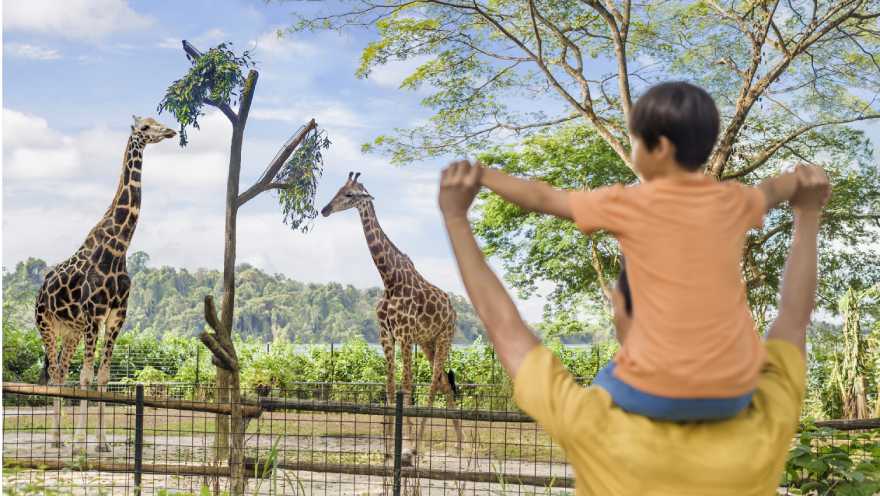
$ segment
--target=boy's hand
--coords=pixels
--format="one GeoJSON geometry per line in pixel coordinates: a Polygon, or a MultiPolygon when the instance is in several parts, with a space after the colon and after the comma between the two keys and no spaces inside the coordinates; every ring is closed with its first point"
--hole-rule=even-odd
{"type": "Polygon", "coordinates": [[[468,210],[481,186],[481,181],[482,168],[477,165],[472,166],[467,160],[451,163],[442,173],[438,200],[440,208],[446,218],[466,218],[468,210]]]}
{"type": "Polygon", "coordinates": [[[801,164],[796,167],[795,173],[797,177],[797,189],[789,202],[794,210],[802,213],[809,212],[820,212],[830,197],[831,189],[828,178],[822,167],[813,165],[801,164]]]}

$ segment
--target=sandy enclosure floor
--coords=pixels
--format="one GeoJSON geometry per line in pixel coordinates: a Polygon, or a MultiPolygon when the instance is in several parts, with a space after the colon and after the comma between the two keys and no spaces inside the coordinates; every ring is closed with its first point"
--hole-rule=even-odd
{"type": "MultiPolygon", "coordinates": [[[[496,483],[463,482],[423,479],[404,481],[404,494],[438,495],[451,494],[574,494],[569,490],[511,484],[511,479],[519,475],[558,477],[574,477],[571,468],[565,463],[561,452],[534,424],[467,422],[462,424],[463,442],[459,450],[452,421],[428,419],[418,459],[418,469],[492,473],[496,483]]],[[[382,416],[313,413],[273,412],[249,423],[246,438],[246,456],[264,459],[273,455],[286,462],[336,463],[391,467],[392,461],[385,461],[382,416]]],[[[86,446],[88,462],[117,463],[134,463],[134,416],[132,407],[107,407],[103,421],[112,452],[97,453],[95,434],[97,407],[90,408],[90,430],[87,442],[76,439],[71,428],[74,410],[73,406],[64,408],[62,448],[54,447],[47,427],[51,422],[51,412],[48,408],[10,407],[4,413],[3,457],[77,464],[83,462],[82,448],[86,446]]],[[[212,452],[214,415],[147,408],[145,412],[143,464],[164,464],[205,465],[212,452]]],[[[335,494],[368,495],[391,494],[391,479],[385,477],[285,470],[278,469],[267,479],[250,479],[247,494],[335,494]]],[[[51,471],[18,470],[4,472],[4,485],[56,488],[60,494],[133,494],[133,475],[107,472],[51,471]]],[[[143,494],[157,494],[165,488],[169,494],[198,493],[203,485],[213,487],[215,480],[208,477],[176,476],[143,474],[143,494]]],[[[221,488],[228,482],[221,478],[221,488]]]]}

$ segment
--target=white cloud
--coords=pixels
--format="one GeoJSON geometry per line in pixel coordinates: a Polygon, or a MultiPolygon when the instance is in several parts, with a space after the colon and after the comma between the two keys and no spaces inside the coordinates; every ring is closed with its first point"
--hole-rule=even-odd
{"type": "Polygon", "coordinates": [[[20,43],[9,43],[5,44],[5,52],[12,57],[43,61],[54,60],[61,58],[61,53],[55,49],[28,44],[20,43]]]}
{"type": "Polygon", "coordinates": [[[47,121],[40,117],[5,108],[3,108],[3,137],[4,147],[31,146],[49,146],[59,144],[62,135],[50,129],[47,121]]]}
{"type": "Polygon", "coordinates": [[[315,56],[318,52],[317,47],[309,43],[293,39],[289,34],[283,36],[279,36],[279,30],[276,29],[262,34],[256,40],[252,40],[253,52],[256,57],[266,56],[273,58],[289,58],[295,56],[304,57],[315,56]]]}
{"type": "Polygon", "coordinates": [[[28,0],[24,1],[3,1],[3,24],[4,30],[38,33],[78,40],[96,40],[113,33],[138,30],[151,26],[154,22],[152,18],[141,14],[131,9],[126,0],[66,0],[62,3],[55,0],[28,0]]]}
{"type": "Polygon", "coordinates": [[[302,123],[306,123],[309,119],[314,118],[324,127],[359,128],[367,127],[356,112],[341,102],[319,102],[311,101],[288,106],[272,106],[262,105],[252,110],[251,117],[255,119],[302,123]]]}

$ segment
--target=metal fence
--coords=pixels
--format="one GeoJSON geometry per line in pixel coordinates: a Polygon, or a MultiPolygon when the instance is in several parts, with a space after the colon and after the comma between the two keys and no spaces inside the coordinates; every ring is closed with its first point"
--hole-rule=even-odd
{"type": "MultiPolygon", "coordinates": [[[[560,448],[538,426],[513,406],[510,391],[495,386],[463,385],[459,408],[449,409],[439,397],[434,408],[404,405],[399,395],[386,404],[383,384],[305,383],[286,390],[244,391],[246,491],[246,495],[365,494],[441,495],[450,494],[574,494],[574,475],[560,448]],[[462,435],[459,441],[455,423],[459,423],[462,435]]],[[[117,384],[105,392],[4,383],[3,442],[5,494],[221,494],[229,488],[230,468],[226,461],[216,462],[213,444],[218,412],[229,411],[213,403],[217,391],[211,387],[176,384],[141,385],[117,384]],[[64,396],[60,448],[52,445],[53,396],[64,396]],[[87,437],[74,429],[77,399],[89,395],[87,437]],[[110,451],[97,451],[96,438],[99,427],[106,436],[110,451]],[[102,402],[106,404],[99,425],[98,404],[102,402]]],[[[419,385],[414,393],[415,405],[425,405],[426,385],[419,385]]],[[[873,425],[837,423],[836,427],[866,429],[873,425]]],[[[813,438],[816,451],[828,444],[820,438],[813,438]]],[[[832,444],[844,442],[842,436],[827,441],[832,444]]]]}

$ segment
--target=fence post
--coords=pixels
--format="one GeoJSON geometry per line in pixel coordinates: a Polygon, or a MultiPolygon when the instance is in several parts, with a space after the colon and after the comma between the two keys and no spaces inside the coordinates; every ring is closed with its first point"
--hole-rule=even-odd
{"type": "Polygon", "coordinates": [[[396,393],[394,443],[394,457],[393,480],[393,496],[400,496],[401,492],[401,469],[403,426],[403,392],[399,389],[396,393]]]}
{"type": "Polygon", "coordinates": [[[135,425],[134,462],[134,482],[135,488],[134,492],[135,496],[140,496],[141,492],[142,467],[143,447],[143,428],[144,406],[144,385],[139,382],[136,386],[135,425]]]}

